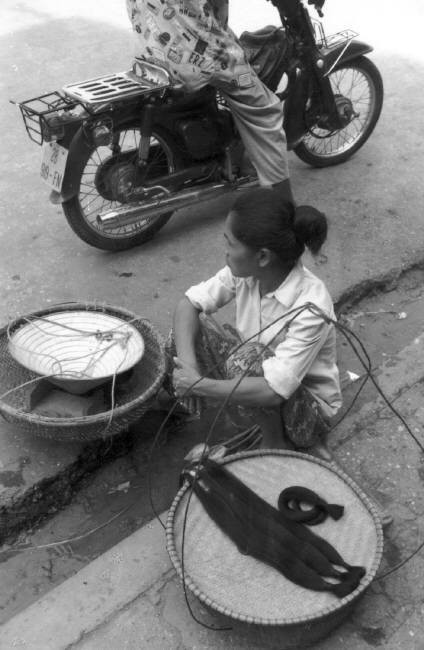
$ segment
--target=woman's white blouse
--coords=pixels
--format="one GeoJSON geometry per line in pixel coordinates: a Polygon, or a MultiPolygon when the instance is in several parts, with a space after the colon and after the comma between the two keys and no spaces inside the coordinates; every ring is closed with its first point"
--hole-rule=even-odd
{"type": "Polygon", "coordinates": [[[275,392],[288,399],[301,384],[311,392],[321,406],[324,415],[331,417],[337,412],[342,402],[336,358],[336,337],[334,325],[302,306],[312,302],[329,317],[335,319],[333,304],[325,284],[299,262],[276,290],[260,297],[259,281],[253,278],[240,278],[233,276],[228,266],[220,270],[215,276],[188,289],[186,296],[195,307],[206,313],[213,313],[234,299],[236,303],[236,326],[244,341],[248,339],[267,344],[276,355],[263,361],[264,378],[275,392]]]}

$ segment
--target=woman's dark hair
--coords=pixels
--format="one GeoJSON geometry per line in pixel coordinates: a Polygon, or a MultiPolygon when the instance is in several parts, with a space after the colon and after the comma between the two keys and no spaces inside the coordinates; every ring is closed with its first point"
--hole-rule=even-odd
{"type": "Polygon", "coordinates": [[[237,239],[253,250],[268,249],[276,254],[280,261],[290,266],[294,265],[304,252],[306,246],[314,255],[318,252],[326,239],[327,235],[327,221],[325,215],[311,206],[304,205],[296,207],[281,196],[277,189],[261,187],[247,192],[240,195],[231,208],[232,220],[232,232],[237,239]]]}

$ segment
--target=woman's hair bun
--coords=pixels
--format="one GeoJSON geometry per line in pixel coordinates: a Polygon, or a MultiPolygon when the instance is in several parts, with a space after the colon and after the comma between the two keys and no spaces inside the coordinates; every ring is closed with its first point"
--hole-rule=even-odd
{"type": "Polygon", "coordinates": [[[294,212],[293,228],[297,240],[308,248],[314,254],[318,253],[327,237],[327,220],[325,214],[312,206],[306,205],[296,206],[294,212]]]}

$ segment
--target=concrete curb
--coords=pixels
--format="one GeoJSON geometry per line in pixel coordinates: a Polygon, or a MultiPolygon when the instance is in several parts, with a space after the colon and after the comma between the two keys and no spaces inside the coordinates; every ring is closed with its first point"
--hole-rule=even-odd
{"type": "Polygon", "coordinates": [[[79,484],[83,478],[97,469],[105,463],[128,453],[132,445],[132,436],[127,432],[111,439],[99,440],[88,444],[78,443],[54,445],[51,440],[37,438],[21,431],[16,427],[0,422],[0,544],[4,543],[23,531],[69,504],[79,484]]]}
{"type": "MultiPolygon", "coordinates": [[[[159,522],[155,520],[140,529],[95,560],[29,607],[11,619],[1,627],[0,650],[9,650],[16,647],[30,648],[32,650],[64,650],[108,620],[115,613],[121,610],[147,590],[172,568],[165,547],[165,534],[159,522]]],[[[166,513],[161,518],[165,520],[166,513]]]]}
{"type": "Polygon", "coordinates": [[[77,442],[54,444],[54,441],[34,436],[0,421],[0,545],[11,541],[21,532],[29,529],[64,508],[72,501],[82,481],[106,464],[126,456],[143,437],[149,438],[157,429],[157,411],[147,411],[141,419],[135,422],[125,431],[118,435],[84,444],[77,442]]]}
{"type": "Polygon", "coordinates": [[[417,253],[406,263],[392,268],[388,271],[382,273],[371,278],[358,282],[340,293],[341,294],[334,298],[335,307],[337,312],[343,309],[349,308],[367,296],[376,291],[384,291],[395,287],[397,283],[403,275],[415,269],[420,269],[424,268],[424,258],[421,253],[417,253]]]}

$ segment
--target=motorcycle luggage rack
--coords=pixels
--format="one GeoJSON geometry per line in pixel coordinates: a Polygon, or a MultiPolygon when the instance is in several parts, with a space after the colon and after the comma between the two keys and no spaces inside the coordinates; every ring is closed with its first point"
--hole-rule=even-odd
{"type": "Polygon", "coordinates": [[[90,115],[95,115],[104,104],[157,91],[161,92],[172,85],[168,71],[161,66],[137,58],[131,71],[108,75],[64,86],[62,91],[56,91],[39,96],[23,102],[11,102],[19,106],[27,133],[30,139],[40,145],[44,142],[45,136],[49,129],[48,117],[55,113],[62,112],[60,116],[60,124],[64,126],[79,118],[74,115],[69,115],[69,122],[65,113],[79,106],[90,115]]]}
{"type": "MultiPolygon", "coordinates": [[[[23,102],[12,102],[19,106],[27,133],[31,140],[40,145],[44,142],[44,134],[48,128],[48,124],[47,119],[49,115],[62,111],[70,111],[80,103],[64,95],[59,92],[55,91],[31,99],[23,102]]],[[[61,123],[66,125],[66,112],[65,116],[61,117],[61,123]]],[[[69,121],[74,121],[76,117],[70,118],[69,121]]]]}
{"type": "Polygon", "coordinates": [[[157,73],[154,77],[150,73],[153,66],[149,65],[149,69],[146,73],[147,66],[136,63],[134,67],[134,71],[116,73],[68,85],[63,88],[64,92],[74,99],[85,104],[93,105],[117,101],[134,97],[154,91],[161,91],[169,87],[171,83],[168,77],[163,74],[160,78],[157,73]]]}
{"type": "Polygon", "coordinates": [[[358,36],[358,33],[350,29],[346,29],[328,36],[325,34],[323,29],[319,31],[319,38],[317,38],[317,43],[318,47],[323,47],[330,50],[344,43],[349,44],[352,40],[358,36]]]}

